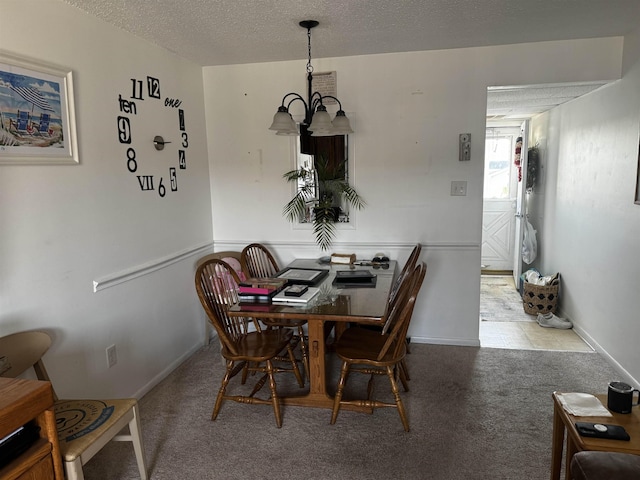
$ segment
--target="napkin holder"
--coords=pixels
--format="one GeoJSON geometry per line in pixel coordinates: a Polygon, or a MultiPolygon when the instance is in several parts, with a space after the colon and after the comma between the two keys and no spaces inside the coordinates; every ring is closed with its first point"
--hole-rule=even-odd
{"type": "Polygon", "coordinates": [[[353,264],[356,260],[356,255],[354,254],[343,254],[333,253],[331,256],[331,263],[334,264],[353,264]]]}

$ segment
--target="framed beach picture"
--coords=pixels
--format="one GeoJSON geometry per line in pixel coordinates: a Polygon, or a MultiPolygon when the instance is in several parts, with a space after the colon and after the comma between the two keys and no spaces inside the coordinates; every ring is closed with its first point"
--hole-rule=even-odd
{"type": "Polygon", "coordinates": [[[73,95],[72,72],[68,69],[13,55],[0,50],[0,164],[78,164],[78,155],[73,95]]]}
{"type": "Polygon", "coordinates": [[[634,204],[640,205],[640,144],[639,146],[638,159],[637,174],[636,185],[635,200],[634,204]]]}

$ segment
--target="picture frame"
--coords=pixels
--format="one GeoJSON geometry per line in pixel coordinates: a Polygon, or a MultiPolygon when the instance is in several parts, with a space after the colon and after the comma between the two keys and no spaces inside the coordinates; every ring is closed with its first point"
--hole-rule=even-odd
{"type": "Polygon", "coordinates": [[[638,156],[637,173],[636,186],[635,195],[635,199],[634,203],[637,205],[640,205],[640,146],[639,144],[638,156]]]}
{"type": "Polygon", "coordinates": [[[274,278],[287,279],[289,284],[306,285],[315,285],[322,279],[328,275],[329,271],[328,269],[298,268],[296,267],[288,267],[276,274],[274,278]]]}
{"type": "Polygon", "coordinates": [[[75,115],[72,71],[70,69],[19,56],[0,50],[0,164],[16,165],[79,164],[75,115]]]}

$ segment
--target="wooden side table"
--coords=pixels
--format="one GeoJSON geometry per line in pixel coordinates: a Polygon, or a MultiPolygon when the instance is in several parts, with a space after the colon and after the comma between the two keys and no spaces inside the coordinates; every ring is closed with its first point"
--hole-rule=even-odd
{"type": "MultiPolygon", "coordinates": [[[[611,412],[613,417],[585,417],[573,416],[565,411],[555,391],[552,396],[554,404],[554,412],[552,446],[551,480],[560,480],[564,442],[566,432],[565,473],[566,480],[571,480],[570,462],[574,454],[580,451],[603,451],[628,453],[640,455],[640,408],[634,408],[631,414],[622,414],[611,412]],[[575,426],[575,422],[585,422],[622,425],[630,436],[630,441],[612,440],[580,436],[575,426]]],[[[595,395],[605,407],[607,403],[607,395],[595,395]]]]}
{"type": "Polygon", "coordinates": [[[33,420],[40,428],[40,438],[29,449],[7,465],[0,469],[0,480],[27,480],[31,479],[46,480],[64,480],[64,475],[56,428],[53,391],[50,382],[9,378],[0,378],[0,439],[10,434],[22,426],[33,420]]]}

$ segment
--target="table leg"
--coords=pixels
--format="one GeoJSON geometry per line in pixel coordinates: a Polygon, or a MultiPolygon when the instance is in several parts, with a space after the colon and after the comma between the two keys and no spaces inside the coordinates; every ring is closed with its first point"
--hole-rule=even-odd
{"type": "Polygon", "coordinates": [[[565,480],[572,480],[571,469],[570,465],[572,459],[574,455],[578,450],[576,445],[572,439],[570,435],[567,435],[566,449],[565,468],[565,480]]]}
{"type": "Polygon", "coordinates": [[[324,408],[332,408],[333,404],[333,399],[327,394],[326,385],[325,346],[324,321],[308,319],[309,377],[309,391],[306,395],[300,396],[283,397],[282,399],[285,404],[319,407],[324,408]]]}
{"type": "Polygon", "coordinates": [[[326,379],[325,356],[324,322],[317,320],[309,320],[308,322],[310,369],[310,394],[323,394],[326,396],[326,379]]]}
{"type": "Polygon", "coordinates": [[[558,411],[559,405],[554,400],[553,432],[552,439],[551,479],[552,480],[560,480],[563,447],[565,432],[564,424],[558,411]]]}
{"type": "MultiPolygon", "coordinates": [[[[333,398],[327,394],[325,357],[326,351],[325,344],[326,340],[325,331],[325,322],[321,320],[309,319],[307,324],[308,330],[309,352],[309,391],[306,395],[281,397],[282,401],[285,405],[291,405],[317,407],[333,409],[333,398]]],[[[369,413],[372,413],[372,408],[355,405],[343,405],[343,409],[369,413]]]]}

